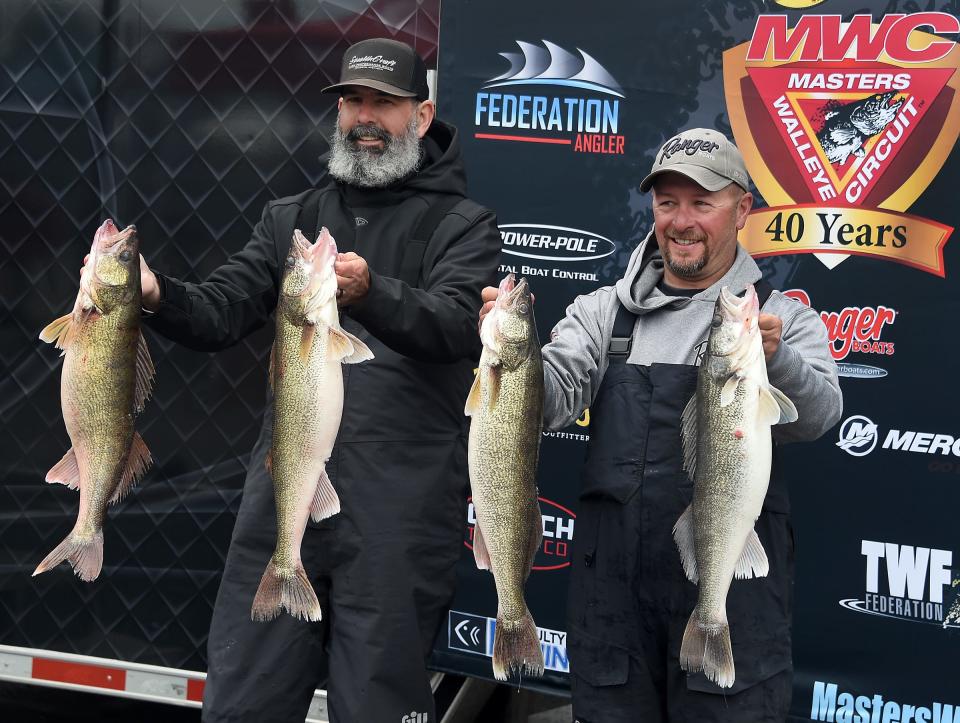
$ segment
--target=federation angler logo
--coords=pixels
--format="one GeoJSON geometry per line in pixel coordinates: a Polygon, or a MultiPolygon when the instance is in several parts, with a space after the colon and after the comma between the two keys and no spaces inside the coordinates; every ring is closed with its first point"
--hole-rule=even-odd
{"type": "MultiPolygon", "coordinates": [[[[570,566],[576,514],[569,509],[555,502],[539,496],[543,533],[540,547],[535,557],[532,571],[547,571],[561,569],[570,566]]],[[[468,502],[467,518],[468,524],[465,546],[472,551],[476,520],[475,508],[471,498],[468,502]]]]}
{"type": "Polygon", "coordinates": [[[840,427],[838,440],[836,446],[853,456],[861,457],[869,454],[877,448],[878,442],[883,439],[880,449],[919,454],[950,456],[960,457],[960,437],[948,434],[895,429],[888,429],[884,435],[879,430],[877,424],[867,417],[860,415],[853,415],[845,420],[840,427]]]}
{"type": "Polygon", "coordinates": [[[924,705],[905,704],[885,697],[880,694],[864,695],[848,692],[841,692],[837,683],[827,683],[816,680],[813,687],[810,720],[831,723],[880,723],[881,720],[888,723],[960,723],[960,705],[948,704],[937,701],[924,705]]]}
{"type": "Polygon", "coordinates": [[[596,59],[578,47],[576,55],[549,41],[543,40],[543,46],[517,40],[521,52],[500,52],[511,65],[507,71],[490,79],[476,95],[475,112],[475,138],[491,141],[514,141],[567,146],[578,152],[610,154],[625,154],[625,137],[619,133],[621,101],[625,96],[618,82],[596,59]]]}
{"type": "Polygon", "coordinates": [[[951,568],[954,556],[952,551],[933,548],[867,540],[862,540],[861,547],[865,568],[865,592],[863,597],[839,600],[839,605],[851,611],[912,622],[934,624],[940,627],[953,627],[945,622],[945,591],[949,594],[951,583],[951,568]]]}
{"type": "MultiPolygon", "coordinates": [[[[831,354],[838,366],[839,376],[846,377],[874,379],[887,376],[887,371],[879,367],[846,361],[851,353],[875,355],[879,357],[890,356],[895,353],[894,343],[883,339],[885,329],[896,321],[897,311],[884,306],[860,307],[848,306],[838,312],[832,311],[819,311],[820,317],[827,330],[831,354]]],[[[808,307],[812,306],[809,294],[801,289],[792,289],[782,293],[786,296],[798,301],[808,307]]]]}
{"type": "MultiPolygon", "coordinates": [[[[496,627],[496,619],[479,615],[450,610],[448,617],[448,648],[457,651],[492,658],[496,627]]],[[[566,644],[567,640],[567,632],[538,627],[538,634],[544,658],[545,669],[562,673],[569,673],[569,663],[566,644]]]]}
{"type": "Polygon", "coordinates": [[[875,24],[870,15],[855,15],[845,23],[839,15],[803,15],[791,29],[786,15],[763,15],[758,18],[751,40],[724,52],[725,95],[734,135],[754,182],[770,207],[753,210],[739,240],[755,256],[811,252],[830,269],[855,254],[903,264],[944,277],[943,248],[954,229],[941,223],[904,213],[940,171],[960,132],[960,47],[923,29],[946,35],[960,34],[960,19],[945,12],[883,15],[875,24]]]}

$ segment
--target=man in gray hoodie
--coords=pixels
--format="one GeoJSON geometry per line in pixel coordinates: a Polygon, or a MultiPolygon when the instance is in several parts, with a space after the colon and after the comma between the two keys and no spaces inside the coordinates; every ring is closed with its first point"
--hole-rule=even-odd
{"type": "MultiPolygon", "coordinates": [[[[840,418],[842,403],[836,366],[829,352],[826,331],[816,312],[774,291],[736,238],[754,202],[741,152],[719,132],[695,128],[672,137],[661,148],[640,190],[653,190],[654,229],[633,253],[622,280],[574,300],[543,350],[546,393],[543,425],[560,430],[591,408],[591,436],[583,473],[568,608],[568,635],[574,715],[578,723],[729,721],[739,723],[785,720],[792,691],[791,627],[794,544],[786,486],[775,450],[769,489],[755,527],[771,564],[769,576],[735,582],[726,600],[736,667],[734,687],[722,690],[699,673],[687,674],[679,666],[679,654],[684,628],[696,602],[697,588],[686,580],[671,529],[692,498],[692,483],[683,469],[680,435],[682,409],[695,392],[697,369],[709,332],[715,303],[723,286],[740,295],[754,283],[761,301],[760,327],[770,382],[795,402],[799,420],[772,428],[775,443],[816,439],[840,418]]],[[[497,290],[487,288],[481,317],[490,309],[497,290]]]]}

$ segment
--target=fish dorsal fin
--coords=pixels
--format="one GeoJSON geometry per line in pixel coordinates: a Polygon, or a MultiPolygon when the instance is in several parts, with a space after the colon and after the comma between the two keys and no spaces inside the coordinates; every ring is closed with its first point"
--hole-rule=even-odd
{"type": "Polygon", "coordinates": [[[61,460],[50,469],[46,475],[45,481],[49,483],[56,483],[63,484],[72,489],[80,489],[80,473],[74,449],[71,447],[66,453],[61,460]]]}
{"type": "Polygon", "coordinates": [[[794,422],[798,420],[798,413],[795,406],[790,399],[774,386],[766,386],[759,389],[759,418],[761,423],[772,426],[778,424],[794,422]]]}
{"type": "Polygon", "coordinates": [[[45,327],[40,333],[39,338],[46,343],[54,343],[57,349],[66,350],[72,342],[74,334],[73,311],[56,319],[45,327]]]}
{"type": "Polygon", "coordinates": [[[331,327],[330,343],[334,348],[334,356],[339,358],[340,362],[344,364],[354,364],[373,359],[374,355],[367,345],[357,337],[343,329],[331,327]]]}
{"type": "Polygon", "coordinates": [[[684,459],[683,467],[687,472],[690,479],[694,478],[696,473],[697,459],[698,428],[697,423],[698,411],[696,394],[694,394],[685,406],[682,416],[681,436],[684,459]]]}
{"type": "Polygon", "coordinates": [[[722,408],[727,406],[733,402],[738,387],[740,382],[743,378],[739,373],[733,373],[726,381],[721,389],[720,402],[720,407],[722,408]]]}
{"type": "Polygon", "coordinates": [[[109,503],[113,504],[121,500],[136,484],[140,478],[149,467],[152,461],[151,455],[141,436],[135,430],[134,432],[126,464],[120,483],[117,488],[109,503]]]}
{"type": "Polygon", "coordinates": [[[736,579],[748,579],[756,577],[766,577],[769,572],[769,562],[764,549],[755,530],[751,529],[737,563],[735,574],[736,579]]]}
{"type": "Polygon", "coordinates": [[[142,411],[147,400],[151,395],[155,369],[145,337],[141,329],[139,335],[136,362],[136,377],[134,397],[134,410],[136,414],[142,411]]]}
{"type": "Polygon", "coordinates": [[[464,412],[467,417],[471,416],[479,410],[482,398],[481,384],[480,379],[480,370],[478,369],[466,400],[464,412]]]}

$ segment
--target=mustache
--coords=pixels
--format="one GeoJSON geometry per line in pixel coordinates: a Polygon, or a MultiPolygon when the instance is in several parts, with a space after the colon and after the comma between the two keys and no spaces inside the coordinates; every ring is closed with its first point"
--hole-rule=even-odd
{"type": "Polygon", "coordinates": [[[388,145],[393,139],[392,135],[383,129],[373,124],[367,124],[365,125],[358,125],[353,127],[346,136],[346,140],[352,142],[356,142],[360,140],[379,140],[388,145]]]}
{"type": "Polygon", "coordinates": [[[692,230],[682,231],[670,225],[664,232],[665,236],[673,238],[678,238],[693,241],[706,241],[706,235],[692,230]]]}

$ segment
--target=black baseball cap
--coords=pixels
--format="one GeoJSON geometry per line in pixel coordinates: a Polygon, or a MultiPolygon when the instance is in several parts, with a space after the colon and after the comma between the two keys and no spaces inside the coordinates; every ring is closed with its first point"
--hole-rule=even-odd
{"type": "Polygon", "coordinates": [[[364,86],[392,95],[426,100],[429,96],[425,64],[413,48],[403,42],[381,38],[374,38],[359,42],[349,47],[343,57],[339,82],[323,89],[322,93],[341,93],[345,86],[364,86]]]}

